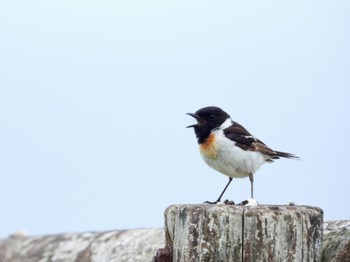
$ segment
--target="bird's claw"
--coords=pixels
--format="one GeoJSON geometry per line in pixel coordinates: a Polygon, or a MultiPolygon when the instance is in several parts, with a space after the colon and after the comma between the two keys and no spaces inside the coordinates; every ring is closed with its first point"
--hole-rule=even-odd
{"type": "Polygon", "coordinates": [[[237,205],[243,205],[243,206],[248,204],[250,202],[248,200],[244,200],[242,201],[237,205]]]}
{"type": "Polygon", "coordinates": [[[248,206],[258,206],[259,204],[257,200],[250,198],[246,199],[248,200],[244,200],[237,205],[248,206]]]}
{"type": "Polygon", "coordinates": [[[224,202],[224,204],[229,205],[235,205],[235,202],[232,200],[228,200],[227,198],[224,202]]]}
{"type": "Polygon", "coordinates": [[[226,205],[235,205],[235,202],[231,200],[226,199],[224,202],[220,202],[220,200],[212,201],[214,202],[210,201],[205,201],[204,204],[215,204],[222,203],[226,205]]]}
{"type": "Polygon", "coordinates": [[[216,204],[220,202],[221,201],[213,201],[215,202],[209,201],[205,201],[204,204],[216,204]]]}

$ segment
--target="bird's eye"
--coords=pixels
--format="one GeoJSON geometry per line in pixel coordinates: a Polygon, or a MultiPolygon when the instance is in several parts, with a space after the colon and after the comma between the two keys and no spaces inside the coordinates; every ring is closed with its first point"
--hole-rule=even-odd
{"type": "Polygon", "coordinates": [[[215,119],[216,116],[214,115],[209,115],[208,119],[211,120],[215,119]]]}

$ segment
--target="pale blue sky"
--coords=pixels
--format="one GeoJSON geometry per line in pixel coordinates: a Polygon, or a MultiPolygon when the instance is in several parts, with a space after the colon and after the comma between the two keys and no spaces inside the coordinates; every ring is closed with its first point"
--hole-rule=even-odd
{"type": "MultiPolygon", "coordinates": [[[[32,235],[72,231],[103,230],[163,226],[163,210],[171,204],[198,203],[216,198],[227,181],[226,177],[207,167],[200,157],[193,131],[185,128],[194,121],[184,114],[209,105],[220,106],[253,134],[274,149],[293,153],[301,157],[300,161],[283,160],[263,166],[255,175],[255,197],[261,204],[283,204],[293,200],[296,204],[319,206],[325,211],[325,219],[350,219],[350,209],[346,201],[350,198],[349,148],[350,144],[350,5],[349,1],[177,1],[35,1],[1,0],[0,5],[0,200],[1,211],[0,238],[23,229],[32,235]]],[[[249,179],[233,181],[224,198],[241,201],[250,195],[249,179]]]]}

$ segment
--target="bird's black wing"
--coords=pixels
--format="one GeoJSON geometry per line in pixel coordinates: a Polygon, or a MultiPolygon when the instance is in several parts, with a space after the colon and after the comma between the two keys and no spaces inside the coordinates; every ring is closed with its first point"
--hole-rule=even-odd
{"type": "Polygon", "coordinates": [[[284,152],[278,151],[273,150],[267,146],[261,141],[253,136],[242,126],[236,122],[232,121],[232,125],[229,127],[223,130],[226,137],[235,142],[235,145],[246,151],[254,151],[259,152],[267,156],[266,162],[271,162],[275,159],[279,159],[280,157],[287,158],[293,158],[297,159],[298,157],[292,154],[284,152]]]}
{"type": "Polygon", "coordinates": [[[268,147],[261,141],[253,136],[242,126],[236,122],[233,121],[233,124],[229,127],[223,130],[226,137],[235,142],[235,145],[239,147],[244,150],[253,151],[257,151],[262,153],[266,155],[270,155],[272,157],[276,156],[277,158],[276,152],[271,149],[268,147]]]}

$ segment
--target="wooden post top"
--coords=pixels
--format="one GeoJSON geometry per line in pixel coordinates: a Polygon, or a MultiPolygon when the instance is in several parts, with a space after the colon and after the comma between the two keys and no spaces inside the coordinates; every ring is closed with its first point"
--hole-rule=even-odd
{"type": "Polygon", "coordinates": [[[318,261],[322,244],[322,234],[323,212],[319,207],[287,205],[261,205],[255,206],[192,204],[186,205],[172,205],[165,210],[165,221],[166,241],[173,251],[174,261],[318,261]]]}

